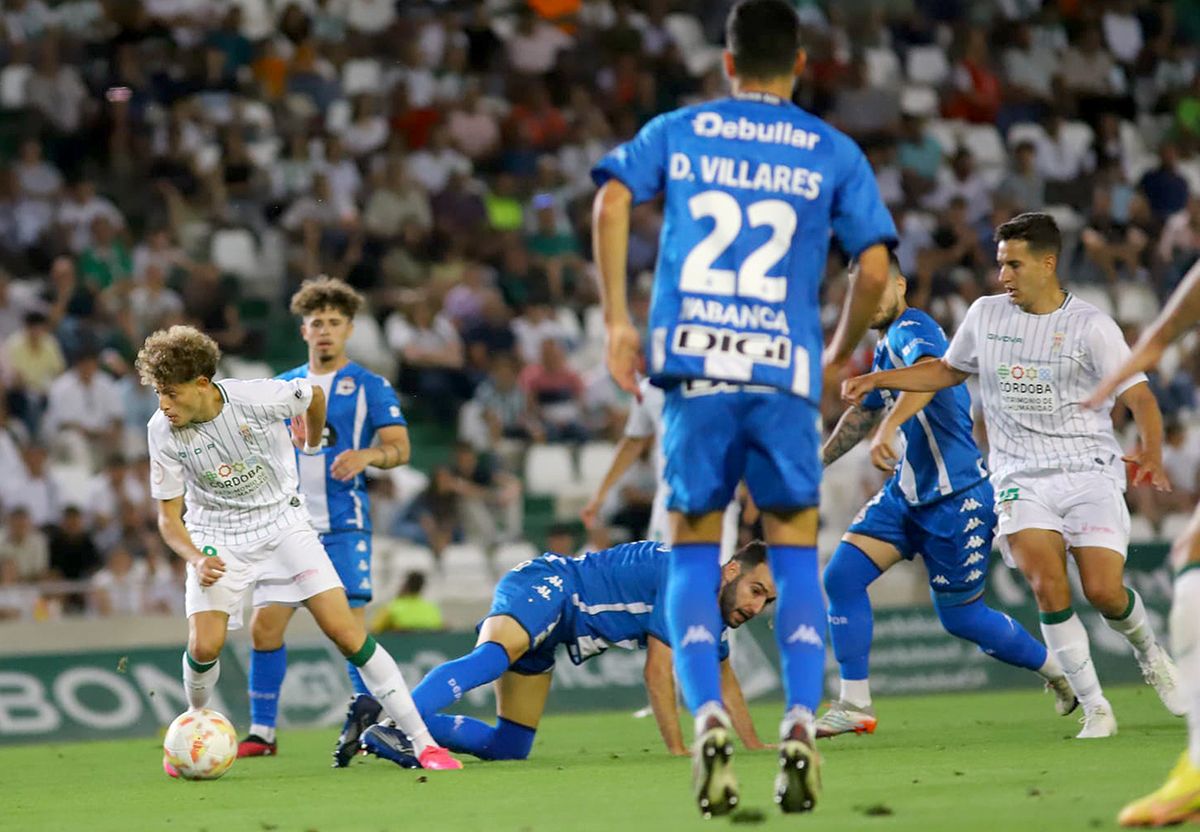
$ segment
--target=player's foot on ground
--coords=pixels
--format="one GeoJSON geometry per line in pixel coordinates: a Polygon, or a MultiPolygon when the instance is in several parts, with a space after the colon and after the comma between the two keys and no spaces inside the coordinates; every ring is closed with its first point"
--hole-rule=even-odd
{"type": "Polygon", "coordinates": [[[1061,676],[1045,682],[1045,690],[1054,694],[1055,698],[1055,708],[1057,713],[1062,716],[1068,715],[1078,707],[1079,701],[1065,676],[1061,676]]]}
{"type": "Polygon", "coordinates": [[[1075,737],[1079,739],[1106,738],[1116,735],[1119,730],[1111,706],[1105,699],[1099,704],[1085,710],[1084,714],[1079,720],[1083,727],[1075,737]]]}
{"type": "Polygon", "coordinates": [[[1138,660],[1144,680],[1155,689],[1160,699],[1169,712],[1176,716],[1184,716],[1188,708],[1186,699],[1178,681],[1178,672],[1173,661],[1164,649],[1156,645],[1145,661],[1138,660]]]}
{"type": "Polygon", "coordinates": [[[461,770],[463,766],[462,762],[453,757],[448,749],[438,746],[427,746],[418,757],[421,768],[429,770],[461,770]]]}
{"type": "Polygon", "coordinates": [[[1125,806],[1118,815],[1118,824],[1129,827],[1158,827],[1177,824],[1187,820],[1200,820],[1200,768],[1195,767],[1185,750],[1162,786],[1150,794],[1125,806]]]}
{"type": "Polygon", "coordinates": [[[703,729],[696,737],[693,749],[693,790],[700,810],[705,818],[729,814],[737,805],[739,798],[738,783],[731,766],[733,749],[731,738],[731,727],[726,714],[722,711],[713,712],[706,720],[703,729]]]}
{"type": "Polygon", "coordinates": [[[831,702],[829,708],[815,723],[816,738],[832,737],[844,733],[865,734],[873,734],[877,726],[877,720],[872,706],[860,707],[841,700],[831,702]]]}
{"type": "Polygon", "coordinates": [[[414,769],[423,767],[408,737],[399,728],[377,724],[366,727],[361,736],[360,744],[363,751],[383,759],[391,761],[404,768],[414,769]]]}
{"type": "Polygon", "coordinates": [[[269,742],[257,734],[250,734],[238,744],[237,758],[272,756],[277,756],[277,743],[273,741],[269,742]]]}
{"type": "Polygon", "coordinates": [[[162,763],[164,772],[170,777],[178,779],[180,775],[177,769],[171,765],[166,756],[164,755],[162,763]]]}
{"type": "Polygon", "coordinates": [[[359,694],[353,699],[348,708],[345,723],[334,750],[333,759],[333,767],[347,767],[360,747],[360,739],[364,731],[379,720],[382,708],[378,701],[368,694],[359,694]]]}
{"type": "Polygon", "coordinates": [[[820,794],[821,786],[819,767],[820,759],[815,747],[815,740],[802,720],[795,720],[779,742],[779,762],[780,770],[776,777],[774,799],[784,813],[808,812],[814,808],[820,794]]]}

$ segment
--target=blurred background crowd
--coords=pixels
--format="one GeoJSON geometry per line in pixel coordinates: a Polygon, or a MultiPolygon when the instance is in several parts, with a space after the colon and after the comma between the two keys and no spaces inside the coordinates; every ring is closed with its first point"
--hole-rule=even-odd
{"type": "MultiPolygon", "coordinates": [[[[372,481],[382,601],[422,586],[409,570],[488,589],[496,552],[568,551],[643,534],[654,489],[652,459],[631,468],[587,530],[574,519],[606,468],[630,404],[607,378],[590,252],[591,164],[659,112],[725,94],[719,49],[729,0],[303,0],[3,0],[0,33],[0,619],[182,611],[181,564],[157,539],[147,487],[143,429],[157,402],[132,374],[132,358],[149,331],[180,321],[199,325],[222,345],[227,376],[263,377],[305,360],[285,299],[303,279],[323,273],[346,279],[370,299],[351,340],[351,357],[394,380],[411,423],[415,464],[372,481]]],[[[795,99],[862,143],[895,216],[912,304],[927,308],[951,333],[973,299],[993,290],[992,228],[1023,210],[1049,210],[1066,234],[1059,272],[1070,289],[1114,315],[1132,340],[1200,252],[1200,13],[1192,0],[799,0],[809,62],[795,99]]],[[[1200,459],[1200,347],[1194,337],[1172,350],[1152,381],[1167,417],[1171,496],[1130,493],[1137,540],[1171,536],[1196,498],[1200,459]]],[[[824,540],[835,539],[883,477],[857,452],[831,468],[824,488],[824,540]]],[[[661,218],[656,202],[633,212],[629,257],[633,312],[644,325],[661,218]]],[[[832,326],[845,291],[844,258],[831,254],[822,308],[832,326]]],[[[841,407],[827,394],[826,417],[835,419],[841,407]]]]}

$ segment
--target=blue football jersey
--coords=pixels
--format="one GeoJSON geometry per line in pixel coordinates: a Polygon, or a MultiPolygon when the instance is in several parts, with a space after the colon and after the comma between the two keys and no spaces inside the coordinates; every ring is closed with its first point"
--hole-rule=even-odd
{"type": "MultiPolygon", "coordinates": [[[[561,561],[560,566],[569,577],[570,597],[563,623],[564,631],[558,638],[564,643],[573,662],[578,663],[614,645],[629,649],[644,648],[650,635],[670,645],[666,620],[665,597],[668,572],[668,549],[652,540],[625,544],[571,558],[547,554],[546,559],[561,561]]],[[[723,627],[720,638],[719,655],[722,660],[728,656],[727,630],[723,627]]]]}
{"type": "MultiPolygon", "coordinates": [[[[333,462],[342,451],[370,447],[378,429],[393,425],[407,425],[395,390],[386,379],[351,361],[336,373],[330,385],[327,401],[326,424],[321,454],[310,456],[297,453],[300,488],[316,530],[320,532],[356,530],[369,531],[371,527],[365,475],[360,474],[347,482],[338,481],[329,473],[333,462]]],[[[280,375],[283,380],[310,376],[308,365],[304,364],[280,375]]]]}
{"type": "MultiPolygon", "coordinates": [[[[964,382],[937,392],[927,406],[903,424],[901,429],[905,442],[904,452],[894,478],[909,504],[919,505],[933,502],[973,486],[988,476],[984,460],[974,440],[969,394],[964,382]]],[[[926,356],[941,358],[948,346],[948,341],[940,326],[924,311],[910,308],[894,320],[875,347],[872,370],[885,370],[909,366],[926,356]]],[[[877,389],[864,398],[861,407],[868,410],[892,406],[899,393],[877,389]]]]}
{"type": "Polygon", "coordinates": [[[615,177],[629,188],[637,204],[665,192],[664,216],[650,312],[649,365],[651,379],[661,387],[673,379],[702,378],[771,386],[819,402],[823,341],[817,293],[825,268],[831,230],[846,253],[854,257],[875,243],[895,244],[896,226],[880,197],[873,172],[861,150],[851,139],[792,103],[764,94],[746,94],[672,111],[648,122],[636,137],[605,155],[591,172],[597,186],[615,177]]]}

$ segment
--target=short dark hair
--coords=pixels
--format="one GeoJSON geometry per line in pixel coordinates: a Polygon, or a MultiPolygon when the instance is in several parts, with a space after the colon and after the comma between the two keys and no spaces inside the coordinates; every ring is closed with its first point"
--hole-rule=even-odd
{"type": "Polygon", "coordinates": [[[401,595],[420,595],[426,583],[426,578],[423,572],[416,571],[410,571],[406,575],[400,591],[401,595]]]}
{"type": "Polygon", "coordinates": [[[791,75],[800,46],[800,22],[794,10],[785,0],[742,0],[729,13],[726,23],[726,45],[733,56],[736,74],[741,78],[766,79],[791,75]]]}
{"type": "Polygon", "coordinates": [[[1029,249],[1044,252],[1052,252],[1057,256],[1061,251],[1061,233],[1052,215],[1040,212],[1027,212],[1019,215],[1004,223],[997,228],[994,236],[996,241],[1021,240],[1026,242],[1029,249]]]}
{"type": "Polygon", "coordinates": [[[753,569],[767,561],[767,546],[762,540],[753,540],[745,545],[734,554],[732,560],[738,562],[743,572],[753,569]]]}

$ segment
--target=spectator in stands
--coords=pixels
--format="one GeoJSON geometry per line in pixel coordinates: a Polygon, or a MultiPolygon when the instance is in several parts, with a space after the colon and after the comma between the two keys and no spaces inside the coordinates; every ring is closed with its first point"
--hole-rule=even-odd
{"type": "Polygon", "coordinates": [[[133,263],[131,253],[123,241],[117,237],[116,229],[108,216],[101,214],[92,219],[90,241],[80,254],[78,262],[78,273],[94,294],[99,294],[119,283],[126,283],[133,277],[133,263]]]}
{"type": "Polygon", "coordinates": [[[464,373],[464,352],[461,338],[451,322],[442,314],[435,314],[432,302],[425,297],[412,305],[410,313],[406,316],[398,310],[390,315],[385,325],[387,343],[400,359],[401,367],[399,389],[418,396],[418,406],[445,422],[452,422],[458,407],[470,394],[464,373]]]}
{"type": "Polygon", "coordinates": [[[50,334],[48,318],[44,312],[35,310],[25,314],[23,329],[7,337],[3,350],[4,365],[10,377],[10,400],[15,414],[24,421],[30,433],[37,434],[46,404],[46,397],[52,382],[67,366],[58,341],[50,334]]]}
{"type": "Polygon", "coordinates": [[[1165,516],[1174,512],[1190,512],[1195,505],[1200,487],[1200,437],[1189,436],[1189,430],[1185,424],[1173,416],[1168,416],[1164,422],[1164,447],[1163,451],[1164,467],[1172,485],[1172,492],[1156,492],[1143,486],[1130,490],[1129,501],[1135,512],[1144,516],[1157,527],[1165,516]]]}
{"type": "Polygon", "coordinates": [[[1167,288],[1174,286],[1187,270],[1200,256],[1200,193],[1190,196],[1186,209],[1173,215],[1167,220],[1157,247],[1156,256],[1167,272],[1167,288]]]}
{"type": "Polygon", "coordinates": [[[8,621],[29,620],[34,618],[39,599],[39,594],[36,588],[22,580],[16,564],[11,558],[0,556],[0,623],[8,621]]]}
{"type": "Polygon", "coordinates": [[[407,574],[401,587],[395,598],[379,610],[372,623],[371,629],[373,633],[424,631],[436,631],[445,629],[441,611],[436,603],[422,596],[426,581],[425,574],[414,571],[407,574]]]}
{"type": "Polygon", "coordinates": [[[1001,183],[996,194],[1010,201],[1017,213],[1039,210],[1045,205],[1045,181],[1037,167],[1036,160],[1036,147],[1032,141],[1021,141],[1013,150],[1013,168],[1001,183]]]}
{"type": "Polygon", "coordinates": [[[205,262],[197,265],[187,282],[182,285],[181,292],[187,322],[198,328],[217,341],[223,351],[236,353],[246,341],[246,332],[241,323],[237,305],[238,291],[236,280],[232,278],[223,278],[215,264],[205,262]]]}
{"type": "Polygon", "coordinates": [[[568,556],[574,556],[579,545],[575,527],[571,525],[560,523],[556,523],[548,530],[545,544],[547,552],[568,556]]]}
{"type": "Polygon", "coordinates": [[[22,449],[20,466],[0,479],[0,503],[9,512],[21,507],[27,511],[33,524],[40,528],[48,528],[59,520],[60,512],[58,489],[49,472],[47,450],[40,445],[31,444],[22,449]]]}
{"type": "Polygon", "coordinates": [[[953,91],[944,111],[948,118],[960,119],[979,124],[995,124],[1001,105],[1001,81],[992,66],[986,30],[979,28],[972,28],[968,31],[962,55],[953,68],[951,76],[953,91]]]}
{"type": "Polygon", "coordinates": [[[396,536],[427,545],[437,557],[449,544],[462,540],[463,532],[459,509],[459,498],[457,478],[449,467],[444,465],[435,467],[424,490],[417,496],[395,520],[392,531],[396,536]]]}
{"type": "Polygon", "coordinates": [[[134,559],[128,550],[118,545],[108,553],[104,566],[93,575],[90,582],[93,606],[101,616],[120,615],[138,615],[145,611],[144,596],[147,588],[148,568],[144,561],[134,559]]]}
{"type": "Polygon", "coordinates": [[[111,200],[97,194],[94,181],[84,178],[76,181],[68,187],[65,196],[59,207],[56,222],[65,243],[71,252],[78,255],[88,247],[91,242],[93,222],[98,216],[106,216],[115,229],[125,229],[124,217],[111,200]]]}
{"type": "Polygon", "coordinates": [[[178,294],[167,286],[166,274],[160,263],[151,261],[146,264],[129,296],[129,308],[132,312],[134,329],[137,339],[141,340],[157,329],[165,328],[181,318],[184,310],[183,302],[178,294]]]}
{"type": "Polygon", "coordinates": [[[937,175],[935,188],[924,201],[928,209],[940,211],[949,207],[952,200],[958,196],[964,201],[968,222],[975,223],[982,219],[990,212],[992,190],[982,175],[975,169],[973,157],[967,148],[961,148],[953,155],[950,168],[940,168],[937,175]]]}
{"type": "Polygon", "coordinates": [[[532,413],[527,393],[519,386],[516,359],[510,352],[497,352],[492,357],[490,375],[478,387],[474,398],[480,407],[493,444],[505,439],[516,439],[544,442],[546,437],[545,430],[532,413]]]}
{"type": "MultiPolygon", "coordinates": [[[[60,524],[51,531],[48,538],[48,545],[51,568],[57,578],[69,581],[81,581],[89,577],[102,563],[99,551],[87,530],[84,514],[79,507],[71,505],[64,508],[60,524]]],[[[63,600],[64,609],[69,612],[81,612],[86,601],[83,591],[70,591],[63,600]]]]}
{"type": "Polygon", "coordinates": [[[8,511],[3,529],[0,533],[0,558],[11,560],[15,564],[18,576],[23,581],[34,581],[43,579],[47,576],[50,565],[48,543],[46,536],[33,522],[29,510],[19,505],[8,511]]]}
{"type": "Polygon", "coordinates": [[[46,441],[62,446],[76,461],[82,463],[100,450],[119,447],[124,408],[116,382],[100,368],[98,352],[95,347],[85,347],[68,370],[53,381],[48,390],[47,405],[43,421],[43,435],[46,441]]]}
{"type": "Polygon", "coordinates": [[[1142,254],[1149,241],[1148,235],[1127,219],[1123,221],[1118,220],[1115,214],[1111,190],[1102,185],[1097,185],[1093,190],[1091,207],[1086,226],[1081,233],[1080,242],[1086,260],[1099,269],[1102,280],[1112,285],[1123,275],[1127,280],[1134,277],[1140,265],[1142,254]]]}
{"type": "Polygon", "coordinates": [[[1140,181],[1139,188],[1147,200],[1156,219],[1163,222],[1186,207],[1189,196],[1189,186],[1187,180],[1178,172],[1179,152],[1178,146],[1173,142],[1168,141],[1163,143],[1159,150],[1160,163],[1158,167],[1145,173],[1140,181]]]}
{"type": "Polygon", "coordinates": [[[558,338],[542,339],[540,361],[526,366],[520,373],[519,384],[529,399],[531,411],[537,422],[543,426],[548,441],[585,441],[588,437],[583,411],[584,386],[581,377],[567,364],[565,348],[558,338]]]}
{"type": "Polygon", "coordinates": [[[522,487],[519,479],[502,469],[497,459],[490,453],[479,454],[468,442],[456,442],[450,470],[454,478],[452,486],[458,497],[458,507],[465,538],[490,551],[498,544],[517,540],[521,534],[523,519],[522,487]]]}
{"type": "Polygon", "coordinates": [[[879,133],[893,131],[898,127],[900,115],[900,101],[898,93],[895,89],[870,85],[868,74],[868,69],[865,61],[856,61],[851,66],[846,78],[846,85],[841,87],[836,94],[830,118],[831,122],[860,141],[866,137],[879,133]]]}
{"type": "Polygon", "coordinates": [[[372,176],[372,191],[366,202],[363,214],[363,225],[368,234],[382,242],[397,240],[406,228],[414,227],[419,231],[418,240],[431,230],[433,222],[428,193],[409,178],[406,165],[402,156],[391,154],[372,176]]]}
{"type": "Polygon", "coordinates": [[[572,46],[573,40],[559,28],[536,17],[528,7],[518,7],[516,27],[504,38],[508,62],[514,71],[531,76],[543,76],[552,69],[560,51],[572,46]]]}

